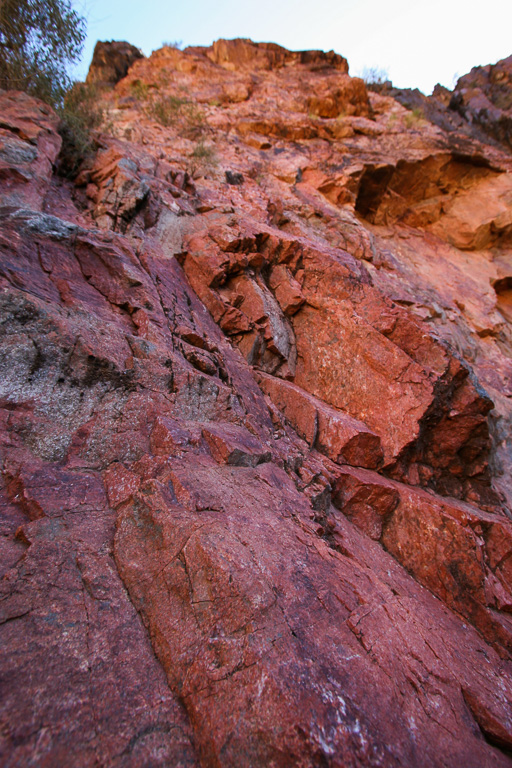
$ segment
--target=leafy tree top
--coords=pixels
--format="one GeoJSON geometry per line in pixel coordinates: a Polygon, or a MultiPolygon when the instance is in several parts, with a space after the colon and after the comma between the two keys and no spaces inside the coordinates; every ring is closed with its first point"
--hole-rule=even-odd
{"type": "Polygon", "coordinates": [[[82,49],[86,31],[85,20],[73,8],[69,0],[0,0],[0,88],[24,90],[55,106],[60,105],[70,84],[67,68],[69,64],[78,59],[82,49]]]}

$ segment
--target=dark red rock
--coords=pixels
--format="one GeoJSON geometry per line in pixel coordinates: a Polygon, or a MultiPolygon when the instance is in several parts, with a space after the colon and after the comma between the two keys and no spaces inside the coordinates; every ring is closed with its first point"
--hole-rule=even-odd
{"type": "Polygon", "coordinates": [[[271,460],[271,452],[265,449],[261,442],[244,428],[231,424],[217,424],[203,428],[202,433],[214,459],[220,463],[237,466],[254,466],[271,460]]]}
{"type": "Polygon", "coordinates": [[[472,621],[486,638],[497,645],[512,649],[512,621],[508,615],[512,606],[511,583],[502,571],[497,571],[487,552],[486,537],[494,529],[494,541],[498,531],[503,544],[503,556],[506,560],[511,554],[512,527],[509,521],[453,500],[440,498],[413,488],[399,487],[400,501],[386,521],[381,539],[383,544],[419,581],[427,586],[447,604],[452,606],[472,621]]]}
{"type": "Polygon", "coordinates": [[[458,112],[471,123],[475,123],[489,135],[505,145],[510,149],[512,145],[512,101],[511,97],[512,81],[512,55],[492,65],[474,67],[470,73],[459,78],[453,92],[449,105],[450,109],[458,112]]]}
{"type": "Polygon", "coordinates": [[[347,468],[342,471],[337,471],[335,481],[333,485],[332,502],[347,517],[372,539],[377,540],[381,538],[384,524],[397,507],[400,499],[398,487],[388,480],[380,475],[362,470],[347,468]]]}
{"type": "MultiPolygon", "coordinates": [[[[257,468],[217,467],[205,462],[173,462],[172,479],[179,503],[174,503],[165,485],[121,508],[116,537],[116,558],[133,600],[147,620],[156,650],[172,686],[186,702],[203,760],[207,764],[244,762],[313,765],[323,756],[333,765],[344,765],[350,759],[363,766],[372,760],[387,764],[442,765],[447,755],[468,765],[508,764],[508,758],[484,753],[488,748],[468,718],[468,707],[488,737],[499,733],[502,743],[511,743],[512,735],[503,729],[509,706],[481,684],[487,673],[480,662],[481,639],[410,578],[378,546],[362,537],[340,517],[331,548],[317,536],[308,520],[308,508],[285,473],[266,463],[257,468]],[[447,729],[436,730],[431,719],[435,707],[445,723],[457,724],[457,738],[447,729]],[[451,651],[439,638],[450,632],[451,651]],[[459,687],[470,693],[464,699],[459,687]],[[368,707],[368,690],[374,695],[368,707]]],[[[504,669],[496,654],[489,649],[486,659],[504,669]]]]}
{"type": "Polygon", "coordinates": [[[113,135],[97,135],[99,150],[73,184],[51,174],[59,146],[56,117],[34,99],[2,93],[0,282],[0,764],[16,766],[291,766],[510,767],[512,744],[512,527],[510,521],[511,332],[510,327],[510,159],[497,149],[415,121],[387,92],[369,93],[335,53],[289,52],[276,45],[223,40],[208,49],[164,49],[134,62],[115,88],[101,97],[111,110],[113,135]],[[145,89],[179,107],[179,119],[164,127],[144,100],[145,89]],[[226,171],[243,176],[244,184],[226,184],[226,171]]]}
{"type": "Polygon", "coordinates": [[[89,85],[109,86],[113,86],[127,75],[129,69],[132,64],[139,59],[143,58],[142,52],[134,46],[124,41],[98,41],[95,46],[91,63],[86,80],[89,85]]]}
{"type": "Polygon", "coordinates": [[[293,384],[264,374],[259,373],[257,377],[263,391],[268,395],[297,431],[309,444],[311,448],[316,448],[334,461],[341,464],[345,463],[374,469],[380,466],[383,458],[380,439],[362,423],[352,418],[342,411],[331,407],[293,384]]]}
{"type": "Polygon", "coordinates": [[[57,132],[58,118],[48,105],[35,100],[23,93],[14,91],[0,91],[0,176],[1,180],[0,205],[14,209],[26,207],[35,210],[41,210],[43,196],[48,190],[53,165],[61,148],[61,139],[57,132]]]}

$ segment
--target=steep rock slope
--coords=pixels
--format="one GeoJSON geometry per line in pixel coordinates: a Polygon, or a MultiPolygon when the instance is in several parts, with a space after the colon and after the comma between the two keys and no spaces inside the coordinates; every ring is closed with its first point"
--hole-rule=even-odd
{"type": "MultiPolygon", "coordinates": [[[[102,93],[106,129],[74,183],[53,175],[60,147],[56,118],[46,106],[21,94],[0,93],[1,437],[1,753],[4,765],[151,766],[506,766],[512,764],[512,627],[511,418],[512,160],[506,152],[417,117],[388,95],[369,93],[337,53],[290,52],[276,45],[222,40],[207,49],[162,49],[147,59],[137,58],[115,88],[102,93]]],[[[102,47],[101,67],[109,69],[108,46],[102,47]]],[[[112,50],[120,72],[123,45],[112,50]]]]}

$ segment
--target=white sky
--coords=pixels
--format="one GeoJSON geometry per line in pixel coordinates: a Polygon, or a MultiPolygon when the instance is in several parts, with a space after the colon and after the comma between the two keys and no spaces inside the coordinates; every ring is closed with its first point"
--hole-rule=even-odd
{"type": "Polygon", "coordinates": [[[438,81],[451,88],[457,76],[464,74],[474,66],[495,62],[512,54],[512,0],[431,0],[429,4],[415,0],[307,0],[182,0],[155,0],[77,0],[75,7],[88,18],[88,36],[81,64],[74,75],[84,79],[96,40],[125,40],[141,48],[147,56],[165,42],[182,41],[183,45],[209,45],[218,38],[248,37],[256,41],[272,41],[291,49],[333,49],[348,58],[351,75],[361,74],[365,67],[384,69],[397,87],[417,87],[428,94],[438,81]]]}

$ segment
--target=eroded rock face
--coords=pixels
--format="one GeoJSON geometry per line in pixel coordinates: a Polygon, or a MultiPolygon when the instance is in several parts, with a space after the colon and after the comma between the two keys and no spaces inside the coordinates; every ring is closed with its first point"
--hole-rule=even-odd
{"type": "Polygon", "coordinates": [[[473,67],[471,72],[459,78],[453,92],[440,85],[436,86],[431,96],[426,96],[416,89],[396,89],[386,82],[382,89],[397,99],[410,110],[415,110],[428,120],[447,131],[454,130],[478,140],[502,147],[510,153],[512,146],[512,104],[511,95],[512,73],[512,55],[491,65],[473,67]]]}
{"type": "Polygon", "coordinates": [[[36,106],[32,99],[22,92],[0,91],[0,172],[2,183],[0,193],[0,206],[18,209],[25,207],[32,210],[40,210],[43,198],[48,189],[52,168],[61,147],[61,139],[57,132],[58,118],[48,106],[39,101],[36,106]]]}
{"type": "Polygon", "coordinates": [[[318,50],[293,52],[286,49],[274,43],[255,43],[248,39],[227,40],[221,39],[213,43],[210,49],[204,49],[208,57],[215,63],[232,70],[246,68],[251,71],[262,69],[275,69],[290,65],[299,64],[307,65],[312,70],[334,68],[348,75],[348,62],[341,56],[333,51],[326,52],[318,50]]]}
{"type": "Polygon", "coordinates": [[[473,68],[470,73],[459,78],[450,101],[450,108],[462,114],[465,119],[478,125],[488,134],[511,149],[512,145],[512,55],[492,65],[473,68]]]}
{"type": "Polygon", "coordinates": [[[87,83],[91,85],[106,86],[112,86],[125,77],[131,65],[137,60],[144,57],[142,52],[134,46],[124,41],[98,41],[95,46],[92,60],[87,77],[87,83]]]}
{"type": "Polygon", "coordinates": [[[302,766],[503,767],[512,765],[512,553],[511,474],[512,319],[511,162],[506,153],[418,120],[388,94],[370,94],[336,53],[286,51],[277,45],[221,40],[208,49],[164,49],[133,63],[128,74],[101,97],[111,129],[73,183],[52,175],[60,144],[55,116],[37,101],[19,94],[1,94],[0,371],[1,509],[0,564],[0,762],[5,765],[162,766],[302,766]]]}

